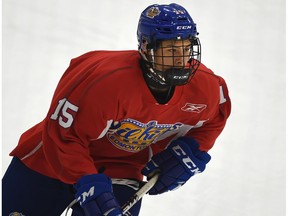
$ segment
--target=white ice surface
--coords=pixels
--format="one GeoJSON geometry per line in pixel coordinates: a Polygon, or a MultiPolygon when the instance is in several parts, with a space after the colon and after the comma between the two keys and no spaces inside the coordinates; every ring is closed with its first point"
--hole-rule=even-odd
{"type": "MultiPolygon", "coordinates": [[[[285,0],[243,0],[239,1],[225,0],[212,1],[180,0],[176,2],[185,6],[197,24],[202,47],[202,61],[216,73],[224,77],[229,87],[233,108],[231,116],[224,131],[211,151],[212,159],[204,173],[194,177],[184,186],[176,191],[157,196],[145,196],[141,216],[163,215],[168,216],[182,215],[203,216],[285,216],[285,38],[285,0]]],[[[136,28],[140,12],[155,1],[119,0],[94,1],[90,0],[51,0],[47,1],[27,0],[2,0],[3,18],[2,35],[3,39],[2,108],[2,176],[11,160],[8,154],[16,146],[21,133],[44,118],[48,109],[53,92],[59,79],[69,63],[70,59],[88,51],[103,49],[137,49],[136,28]]],[[[167,1],[158,0],[157,3],[167,3],[167,1]]]]}

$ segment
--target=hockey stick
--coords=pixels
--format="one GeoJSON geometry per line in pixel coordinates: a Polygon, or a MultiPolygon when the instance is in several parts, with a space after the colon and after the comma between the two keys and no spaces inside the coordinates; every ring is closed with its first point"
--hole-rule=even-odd
{"type": "Polygon", "coordinates": [[[133,216],[129,212],[128,210],[135,204],[154,186],[157,181],[159,177],[159,173],[156,173],[150,180],[135,193],[122,207],[122,209],[124,216],[133,216]]]}
{"type": "MultiPolygon", "coordinates": [[[[133,206],[154,186],[157,181],[159,177],[159,173],[157,173],[147,182],[131,197],[122,207],[122,209],[124,216],[132,216],[130,212],[129,213],[129,209],[133,206]]],[[[77,198],[70,203],[66,209],[66,211],[65,216],[68,216],[68,211],[72,206],[78,202],[77,198]]]]}

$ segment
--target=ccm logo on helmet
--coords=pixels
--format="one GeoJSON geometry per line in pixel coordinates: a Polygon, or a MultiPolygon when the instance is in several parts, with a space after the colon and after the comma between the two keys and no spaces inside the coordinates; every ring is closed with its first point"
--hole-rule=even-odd
{"type": "Polygon", "coordinates": [[[188,26],[177,26],[177,30],[181,30],[192,29],[192,26],[190,25],[188,26]]]}

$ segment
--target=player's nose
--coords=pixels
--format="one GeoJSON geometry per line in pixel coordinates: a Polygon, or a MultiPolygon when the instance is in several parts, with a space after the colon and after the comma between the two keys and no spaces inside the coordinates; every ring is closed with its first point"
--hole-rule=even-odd
{"type": "Polygon", "coordinates": [[[178,56],[174,58],[174,65],[178,67],[181,67],[185,66],[186,62],[185,61],[184,56],[178,56]]]}
{"type": "Polygon", "coordinates": [[[178,67],[184,67],[186,65],[187,59],[186,57],[185,59],[185,54],[183,53],[185,53],[183,48],[178,48],[175,53],[174,60],[174,65],[178,67]]]}

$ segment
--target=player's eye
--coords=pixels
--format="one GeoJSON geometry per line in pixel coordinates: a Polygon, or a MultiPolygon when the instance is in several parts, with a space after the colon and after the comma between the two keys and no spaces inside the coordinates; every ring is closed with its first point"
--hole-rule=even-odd
{"type": "Polygon", "coordinates": [[[176,53],[174,52],[178,51],[174,48],[170,48],[172,49],[168,49],[168,52],[172,53],[176,53]]]}
{"type": "Polygon", "coordinates": [[[184,50],[187,52],[191,50],[191,46],[186,46],[184,50]]]}
{"type": "Polygon", "coordinates": [[[190,52],[191,50],[191,44],[190,44],[186,46],[185,45],[184,50],[186,52],[190,52]]]}

